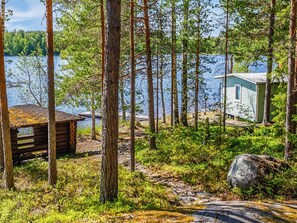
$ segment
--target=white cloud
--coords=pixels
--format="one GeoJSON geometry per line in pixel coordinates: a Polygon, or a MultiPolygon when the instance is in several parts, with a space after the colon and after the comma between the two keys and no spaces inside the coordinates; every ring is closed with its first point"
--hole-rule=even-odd
{"type": "Polygon", "coordinates": [[[41,29],[45,23],[43,21],[45,13],[45,8],[44,4],[37,0],[25,0],[21,1],[18,1],[18,3],[13,3],[13,0],[10,5],[8,1],[7,8],[7,9],[11,9],[13,11],[13,15],[9,18],[9,20],[6,24],[7,29],[10,30],[16,29],[31,30],[41,29]]]}
{"type": "Polygon", "coordinates": [[[11,18],[10,18],[12,22],[17,22],[34,19],[40,19],[40,22],[44,16],[45,12],[45,10],[44,5],[40,4],[36,4],[34,5],[30,5],[30,6],[29,10],[18,10],[20,9],[11,8],[13,12],[13,14],[11,18]]]}

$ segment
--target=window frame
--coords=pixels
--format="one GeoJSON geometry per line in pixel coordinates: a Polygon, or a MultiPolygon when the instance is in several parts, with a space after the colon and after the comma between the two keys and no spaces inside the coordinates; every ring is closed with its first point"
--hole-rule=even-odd
{"type": "Polygon", "coordinates": [[[235,95],[234,100],[237,102],[241,102],[242,98],[242,88],[241,84],[234,84],[234,93],[235,93],[234,97],[235,95]],[[239,95],[239,99],[236,98],[237,94],[237,87],[239,87],[239,94],[238,97],[239,95]]]}

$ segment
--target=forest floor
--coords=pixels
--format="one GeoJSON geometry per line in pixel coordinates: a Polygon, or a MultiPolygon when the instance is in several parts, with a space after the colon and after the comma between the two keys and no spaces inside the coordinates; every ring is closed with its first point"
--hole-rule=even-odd
{"type": "MultiPolygon", "coordinates": [[[[255,223],[262,222],[282,222],[286,223],[293,222],[297,223],[297,202],[277,202],[273,200],[260,200],[246,201],[242,200],[237,197],[230,197],[226,200],[224,197],[204,191],[200,188],[186,183],[169,172],[160,170],[143,165],[139,162],[136,162],[136,170],[144,173],[154,185],[161,185],[165,188],[169,195],[176,198],[178,211],[176,213],[183,213],[194,218],[180,221],[185,221],[196,222],[238,223],[249,222],[255,223]]],[[[121,221],[128,222],[177,222],[179,221],[165,214],[161,214],[157,219],[152,212],[144,212],[146,211],[122,215],[121,221]],[[150,216],[145,219],[139,217],[139,213],[144,216],[150,216]]],[[[119,163],[128,169],[129,167],[129,135],[127,127],[123,126],[120,130],[119,159],[119,163]]],[[[92,141],[85,138],[80,138],[78,146],[78,152],[87,152],[98,151],[101,145],[100,140],[96,141],[92,141]]],[[[145,137],[145,128],[141,125],[139,125],[136,132],[136,138],[140,139],[145,137]]],[[[228,120],[228,123],[234,126],[247,126],[247,124],[236,120],[228,120]]],[[[214,116],[213,121],[217,118],[214,116]]]]}
{"type": "MultiPolygon", "coordinates": [[[[77,153],[59,157],[57,161],[58,171],[58,181],[55,187],[47,186],[47,163],[45,159],[38,158],[23,162],[14,168],[15,187],[12,191],[0,187],[0,222],[11,222],[15,223],[32,222],[105,222],[140,222],[151,222],[155,223],[164,222],[186,223],[191,222],[229,222],[233,223],[252,222],[297,222],[297,201],[290,200],[290,193],[296,197],[296,169],[292,167],[291,175],[280,176],[288,181],[275,182],[283,186],[280,195],[273,196],[274,190],[270,191],[270,200],[264,193],[260,196],[247,199],[242,195],[233,192],[226,185],[226,173],[231,162],[237,154],[246,153],[252,153],[259,154],[263,152],[274,155],[278,158],[282,156],[282,139],[277,138],[273,129],[255,128],[253,133],[248,133],[249,129],[242,123],[231,120],[238,128],[229,128],[226,137],[218,135],[219,127],[214,125],[210,130],[211,134],[209,141],[205,143],[205,127],[201,121],[199,132],[189,128],[178,127],[173,129],[160,123],[160,132],[157,138],[158,150],[152,151],[148,149],[146,123],[138,123],[136,134],[136,173],[129,172],[129,128],[127,124],[120,125],[119,144],[119,196],[117,201],[103,205],[99,202],[100,186],[101,138],[98,134],[98,140],[89,140],[88,130],[78,136],[77,153]]],[[[218,117],[214,114],[211,120],[215,122],[218,117]]],[[[0,175],[0,184],[4,183],[0,175]]]]}

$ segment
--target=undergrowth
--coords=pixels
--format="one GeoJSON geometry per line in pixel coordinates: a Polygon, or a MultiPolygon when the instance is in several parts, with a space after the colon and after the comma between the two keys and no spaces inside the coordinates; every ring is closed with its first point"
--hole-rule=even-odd
{"type": "Polygon", "coordinates": [[[237,155],[248,153],[253,154],[271,155],[277,158],[282,158],[284,149],[282,133],[276,127],[227,127],[227,132],[221,135],[220,126],[210,126],[210,134],[208,137],[204,124],[201,124],[198,131],[180,126],[172,129],[165,129],[160,132],[157,137],[158,150],[150,150],[148,144],[147,140],[137,140],[137,159],[143,164],[175,176],[181,179],[186,183],[200,187],[203,190],[222,196],[232,197],[235,192],[244,198],[265,197],[285,199],[289,199],[297,196],[297,170],[296,165],[290,169],[275,176],[271,176],[267,177],[265,187],[254,189],[248,192],[247,191],[231,190],[228,186],[226,181],[228,170],[232,162],[237,155]]]}

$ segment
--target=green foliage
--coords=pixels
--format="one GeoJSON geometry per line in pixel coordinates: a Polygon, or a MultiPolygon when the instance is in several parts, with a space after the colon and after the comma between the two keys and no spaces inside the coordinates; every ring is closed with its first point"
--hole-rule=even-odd
{"type": "Polygon", "coordinates": [[[61,58],[67,61],[62,67],[64,73],[58,76],[57,87],[57,103],[77,106],[82,105],[90,110],[91,108],[98,109],[101,103],[101,56],[100,21],[100,3],[88,0],[80,1],[76,4],[65,2],[58,4],[58,10],[61,14],[57,21],[57,23],[62,30],[60,38],[61,58]]]}
{"type": "Polygon", "coordinates": [[[33,160],[15,168],[16,184],[17,189],[13,190],[0,189],[0,222],[94,222],[107,222],[108,215],[139,210],[145,210],[167,208],[171,205],[167,197],[164,189],[160,186],[155,186],[151,184],[143,174],[138,172],[132,173],[120,166],[119,192],[119,199],[115,202],[102,205],[99,201],[99,185],[100,179],[99,172],[100,163],[96,157],[85,157],[66,157],[58,160],[58,168],[59,176],[57,184],[55,188],[47,186],[47,162],[40,160],[33,160]]]}
{"type": "MultiPolygon", "coordinates": [[[[17,56],[21,54],[28,56],[35,52],[37,47],[41,48],[42,55],[46,55],[46,33],[41,31],[29,31],[17,30],[19,31],[14,30],[13,32],[6,32],[5,35],[5,55],[8,56],[17,56]]],[[[59,33],[55,33],[55,39],[57,42],[59,35],[59,33]]],[[[59,52],[56,47],[55,50],[56,50],[55,54],[56,54],[60,53],[59,52]]]]}
{"type": "MultiPolygon", "coordinates": [[[[204,140],[206,132],[203,122],[197,132],[190,128],[178,127],[171,130],[164,130],[157,136],[158,150],[150,150],[146,141],[142,140],[137,141],[137,160],[146,165],[173,174],[177,177],[190,184],[198,186],[207,191],[215,193],[229,193],[229,189],[226,182],[226,178],[230,164],[234,160],[235,156],[246,153],[253,154],[264,154],[273,156],[282,159],[284,148],[282,134],[277,127],[256,127],[252,126],[243,128],[239,127],[228,127],[226,134],[220,134],[219,126],[210,126],[210,139],[206,143],[204,140]]],[[[296,176],[292,178],[281,180],[285,175],[296,174],[296,167],[292,169],[268,179],[267,190],[274,191],[268,194],[270,197],[279,196],[288,197],[297,195],[296,191],[293,190],[297,180],[296,176]],[[282,185],[282,182],[285,188],[278,187],[277,185],[282,185]]],[[[254,196],[256,191],[253,190],[249,192],[254,196]]],[[[261,195],[260,190],[256,196],[261,195]]]]}

